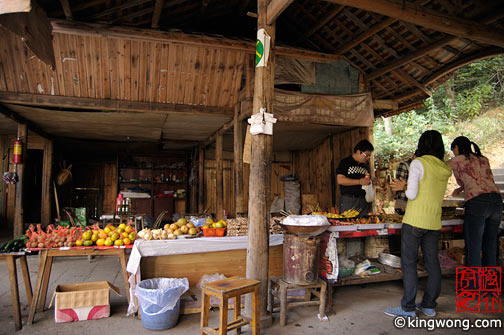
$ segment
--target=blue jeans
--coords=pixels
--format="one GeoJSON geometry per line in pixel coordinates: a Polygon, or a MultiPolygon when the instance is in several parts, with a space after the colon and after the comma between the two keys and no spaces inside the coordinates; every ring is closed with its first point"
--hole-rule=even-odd
{"type": "Polygon", "coordinates": [[[497,250],[498,228],[501,221],[503,206],[502,199],[499,193],[484,193],[469,200],[465,203],[464,222],[464,236],[467,252],[466,266],[473,267],[493,267],[497,266],[497,250]],[[479,255],[482,251],[482,257],[479,255]]]}
{"type": "Polygon", "coordinates": [[[421,246],[425,265],[428,273],[427,283],[421,304],[425,308],[435,308],[437,305],[436,301],[440,294],[441,288],[441,270],[438,257],[438,243],[440,230],[430,230],[419,228],[403,223],[401,233],[401,267],[403,274],[403,278],[404,294],[401,301],[401,306],[404,311],[415,311],[415,303],[418,287],[418,278],[417,267],[418,247],[421,246]]]}

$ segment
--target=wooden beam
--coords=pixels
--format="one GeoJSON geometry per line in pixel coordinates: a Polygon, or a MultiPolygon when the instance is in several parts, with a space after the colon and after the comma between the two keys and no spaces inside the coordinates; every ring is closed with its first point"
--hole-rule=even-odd
{"type": "Polygon", "coordinates": [[[53,156],[53,140],[46,140],[44,146],[42,178],[42,190],[41,213],[41,222],[44,227],[50,224],[52,216],[51,211],[52,206],[51,199],[52,174],[53,156]]]}
{"type": "MultiPolygon", "coordinates": [[[[369,74],[365,76],[365,80],[369,81],[395,69],[422,57],[435,50],[445,46],[446,45],[457,40],[459,38],[452,36],[448,36],[428,45],[427,47],[419,49],[413,52],[402,58],[396,60],[386,65],[381,67],[369,74]]],[[[488,24],[500,19],[504,16],[504,9],[501,5],[497,8],[495,8],[481,18],[477,21],[483,24],[488,24]]],[[[401,41],[404,43],[407,41],[403,40],[401,41]]],[[[395,36],[400,37],[400,35],[398,34],[395,36]]]]}
{"type": "Polygon", "coordinates": [[[203,214],[204,210],[204,198],[205,200],[204,193],[204,174],[205,176],[204,169],[204,149],[201,145],[198,151],[198,212],[199,214],[203,214]]]}
{"type": "Polygon", "coordinates": [[[220,220],[224,218],[224,201],[223,196],[224,198],[223,191],[223,134],[218,134],[216,138],[216,218],[220,220]]]}
{"type": "Polygon", "coordinates": [[[20,37],[30,50],[41,60],[55,70],[55,58],[52,41],[52,27],[46,14],[43,9],[34,3],[31,11],[27,13],[15,13],[0,15],[0,24],[20,37]]]}
{"type": "Polygon", "coordinates": [[[8,118],[18,123],[19,124],[23,124],[27,125],[28,129],[41,136],[47,139],[52,139],[53,136],[52,136],[41,129],[40,130],[39,126],[32,122],[26,119],[17,113],[8,109],[3,106],[0,105],[0,114],[4,115],[8,118]]]}
{"type": "Polygon", "coordinates": [[[197,189],[198,187],[196,174],[197,172],[196,167],[198,150],[195,148],[193,148],[192,153],[191,165],[190,167],[191,171],[191,175],[193,178],[191,183],[190,184],[190,202],[189,207],[190,213],[196,213],[197,211],[197,189]]]}
{"type": "MultiPolygon", "coordinates": [[[[269,280],[268,273],[269,236],[271,168],[272,164],[272,136],[263,134],[251,135],[251,158],[249,184],[248,227],[248,245],[247,250],[246,273],[247,278],[261,281],[260,290],[260,306],[261,328],[265,328],[271,325],[272,319],[267,310],[268,284],[269,280]]],[[[267,5],[271,2],[268,0],[258,0],[258,10],[257,29],[265,29],[271,39],[271,47],[269,63],[264,67],[255,67],[255,73],[253,107],[253,114],[259,114],[261,108],[266,108],[267,112],[274,113],[273,104],[274,78],[274,65],[275,25],[267,25],[267,5]]],[[[252,300],[247,294],[245,308],[246,315],[252,315],[252,300]]]]}
{"type": "Polygon", "coordinates": [[[154,8],[154,10],[152,18],[152,22],[151,27],[155,29],[159,28],[159,21],[162,13],[164,2],[164,0],[156,0],[154,8]]]}
{"type": "Polygon", "coordinates": [[[152,2],[152,0],[137,0],[133,1],[129,1],[125,3],[115,6],[99,12],[89,17],[89,19],[95,19],[104,17],[121,11],[132,7],[138,6],[144,3],[148,2],[152,2]]]}
{"type": "Polygon", "coordinates": [[[73,20],[73,16],[72,12],[71,7],[68,0],[60,0],[60,3],[62,7],[65,14],[67,20],[73,20]]]}
{"type": "Polygon", "coordinates": [[[412,84],[418,88],[430,97],[432,96],[432,92],[423,85],[419,83],[416,79],[412,77],[405,71],[401,68],[399,68],[395,70],[396,73],[404,79],[407,84],[412,84]]]}
{"type": "Polygon", "coordinates": [[[475,21],[441,13],[433,10],[398,0],[324,0],[330,2],[374,12],[401,20],[456,36],[466,37],[466,38],[488,44],[504,47],[504,30],[496,27],[492,27],[479,23],[475,21]]]}
{"type": "Polygon", "coordinates": [[[244,188],[243,181],[243,135],[242,123],[239,118],[240,116],[241,104],[237,104],[235,107],[233,122],[234,124],[233,140],[234,148],[233,152],[234,156],[234,178],[235,212],[235,216],[239,213],[243,213],[245,210],[243,202],[244,198],[243,192],[244,188]]]}
{"type": "Polygon", "coordinates": [[[19,124],[18,127],[17,136],[22,142],[22,159],[21,164],[17,164],[15,169],[17,173],[18,177],[18,181],[15,185],[15,196],[14,213],[14,217],[13,236],[16,237],[20,235],[24,232],[24,216],[23,197],[24,169],[26,160],[28,143],[28,129],[26,124],[19,124]]]}
{"type": "MultiPolygon", "coordinates": [[[[53,33],[69,34],[81,36],[102,37],[142,41],[149,41],[163,43],[185,44],[216,49],[228,49],[242,51],[255,55],[255,42],[251,42],[199,35],[178,33],[153,30],[119,27],[112,27],[108,25],[87,23],[78,23],[74,21],[56,20],[52,20],[53,33]]],[[[290,47],[276,46],[275,51],[277,55],[309,60],[326,63],[341,60],[339,55],[330,54],[295,48],[290,47]]]]}
{"type": "Polygon", "coordinates": [[[29,12],[31,9],[31,0],[0,0],[0,15],[3,14],[13,13],[24,12],[29,12]]]}
{"type": "Polygon", "coordinates": [[[393,110],[398,109],[398,102],[393,100],[373,100],[373,108],[376,109],[389,109],[393,110]]]}
{"type": "Polygon", "coordinates": [[[323,27],[328,23],[341,12],[344,8],[344,6],[336,6],[327,16],[312,28],[306,33],[299,37],[297,41],[295,42],[299,42],[303,39],[312,35],[323,27]]]}
{"type": "Polygon", "coordinates": [[[144,112],[166,114],[210,115],[215,116],[219,115],[233,117],[233,108],[201,106],[164,103],[156,103],[132,101],[86,98],[58,96],[35,94],[15,93],[0,91],[0,102],[38,106],[54,106],[73,109],[78,108],[94,110],[144,112]]]}
{"type": "Polygon", "coordinates": [[[267,24],[270,25],[276,21],[276,20],[279,16],[293,1],[294,0],[273,0],[268,4],[267,11],[267,24]]]}
{"type": "Polygon", "coordinates": [[[393,18],[392,18],[388,18],[383,21],[370,28],[368,31],[354,39],[349,43],[338,48],[335,52],[337,54],[343,54],[364,41],[392,24],[398,20],[393,18]]]}
{"type": "MultiPolygon", "coordinates": [[[[495,48],[486,49],[475,52],[463,58],[457,60],[453,62],[446,64],[428,77],[422,80],[422,84],[426,86],[431,84],[435,81],[442,77],[447,75],[457,69],[474,62],[480,60],[496,56],[497,55],[504,54],[504,48],[497,48],[493,47],[495,48]]],[[[411,91],[395,97],[393,99],[400,102],[401,101],[407,100],[421,93],[422,90],[416,89],[411,91]]],[[[393,92],[390,92],[389,96],[393,94],[393,92]]]]}

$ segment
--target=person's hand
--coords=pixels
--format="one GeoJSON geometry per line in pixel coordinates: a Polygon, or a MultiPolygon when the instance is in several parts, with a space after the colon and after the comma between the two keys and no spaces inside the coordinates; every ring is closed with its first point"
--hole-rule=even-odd
{"type": "Polygon", "coordinates": [[[393,179],[390,185],[391,189],[394,191],[405,191],[405,186],[407,185],[407,181],[402,178],[398,179],[393,179]]]}
{"type": "Polygon", "coordinates": [[[371,179],[370,178],[369,174],[365,174],[367,175],[365,177],[360,179],[359,182],[359,184],[365,186],[365,185],[369,185],[371,179]]]}
{"type": "Polygon", "coordinates": [[[452,194],[452,196],[457,196],[461,194],[464,190],[463,187],[458,187],[460,188],[455,189],[452,194]]]}

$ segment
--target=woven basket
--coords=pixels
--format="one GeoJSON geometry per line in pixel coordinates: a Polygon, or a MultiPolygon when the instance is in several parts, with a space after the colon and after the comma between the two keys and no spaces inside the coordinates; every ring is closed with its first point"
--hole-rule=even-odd
{"type": "Polygon", "coordinates": [[[58,174],[56,180],[57,185],[60,186],[65,184],[71,181],[72,179],[72,175],[70,171],[72,164],[70,164],[66,169],[62,169],[58,174]]]}
{"type": "Polygon", "coordinates": [[[365,254],[366,258],[369,258],[374,259],[378,258],[380,253],[389,253],[389,238],[386,236],[382,237],[381,235],[380,237],[370,236],[365,239],[365,254]]]}

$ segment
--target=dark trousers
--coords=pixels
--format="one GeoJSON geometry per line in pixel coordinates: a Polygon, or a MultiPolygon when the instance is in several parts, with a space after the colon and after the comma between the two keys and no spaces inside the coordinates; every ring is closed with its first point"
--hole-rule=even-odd
{"type": "Polygon", "coordinates": [[[342,212],[351,209],[355,209],[359,211],[360,212],[359,217],[366,215],[370,212],[371,208],[371,203],[366,202],[365,198],[363,197],[353,197],[344,195],[340,195],[340,205],[339,209],[341,213],[342,212]]]}
{"type": "Polygon", "coordinates": [[[496,193],[484,193],[469,200],[465,203],[464,222],[464,235],[467,252],[466,266],[473,267],[493,267],[497,266],[497,248],[498,230],[501,219],[503,206],[501,196],[496,193]],[[482,257],[479,255],[482,251],[482,257]]]}
{"type": "Polygon", "coordinates": [[[435,308],[437,305],[436,301],[439,296],[441,288],[441,270],[438,257],[438,248],[439,230],[428,230],[414,227],[403,223],[401,233],[401,267],[403,274],[404,295],[401,301],[401,306],[404,310],[409,312],[415,310],[415,302],[418,286],[417,261],[419,245],[422,250],[424,261],[428,274],[427,283],[422,301],[421,306],[425,308],[435,308]]]}

